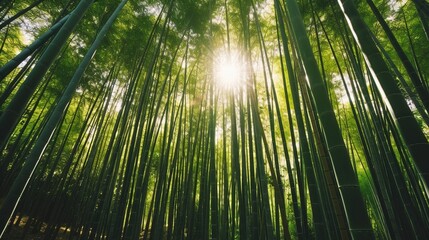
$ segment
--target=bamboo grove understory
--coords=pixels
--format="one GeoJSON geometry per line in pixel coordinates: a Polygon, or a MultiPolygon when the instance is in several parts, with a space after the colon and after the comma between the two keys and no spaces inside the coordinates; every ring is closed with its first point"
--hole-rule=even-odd
{"type": "Polygon", "coordinates": [[[152,0],[148,1],[130,0],[9,0],[0,3],[0,239],[429,239],[429,3],[425,0],[315,0],[152,0]]]}

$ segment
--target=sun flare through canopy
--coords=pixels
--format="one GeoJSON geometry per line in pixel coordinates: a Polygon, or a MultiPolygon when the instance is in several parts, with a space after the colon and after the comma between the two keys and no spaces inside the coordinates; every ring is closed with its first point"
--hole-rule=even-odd
{"type": "Polygon", "coordinates": [[[246,68],[245,62],[242,56],[238,51],[233,50],[229,51],[219,51],[215,56],[214,60],[213,73],[215,84],[220,91],[234,91],[244,86],[246,78],[246,68]]]}

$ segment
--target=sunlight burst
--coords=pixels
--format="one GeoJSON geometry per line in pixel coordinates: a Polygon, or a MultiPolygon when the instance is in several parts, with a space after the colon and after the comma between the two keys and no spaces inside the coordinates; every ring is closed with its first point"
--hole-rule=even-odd
{"type": "Polygon", "coordinates": [[[213,70],[215,82],[218,88],[221,90],[233,91],[238,89],[244,85],[246,77],[245,66],[243,59],[237,51],[224,51],[218,53],[215,57],[213,70]]]}

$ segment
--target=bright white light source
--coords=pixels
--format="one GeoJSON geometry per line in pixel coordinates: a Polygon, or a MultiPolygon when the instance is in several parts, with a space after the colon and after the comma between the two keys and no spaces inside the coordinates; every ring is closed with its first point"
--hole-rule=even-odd
{"type": "Polygon", "coordinates": [[[221,90],[227,90],[229,91],[238,89],[244,85],[246,77],[245,70],[245,65],[242,57],[236,51],[224,52],[219,52],[215,57],[214,62],[214,66],[213,70],[215,80],[217,87],[221,90]]]}

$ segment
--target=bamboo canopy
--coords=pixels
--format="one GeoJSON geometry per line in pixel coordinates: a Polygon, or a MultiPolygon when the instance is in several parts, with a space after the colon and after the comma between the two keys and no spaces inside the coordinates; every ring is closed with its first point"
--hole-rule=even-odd
{"type": "Polygon", "coordinates": [[[0,3],[0,239],[341,239],[429,239],[429,57],[429,2],[422,0],[405,1],[299,0],[149,0],[68,0],[13,0],[0,3]]]}

